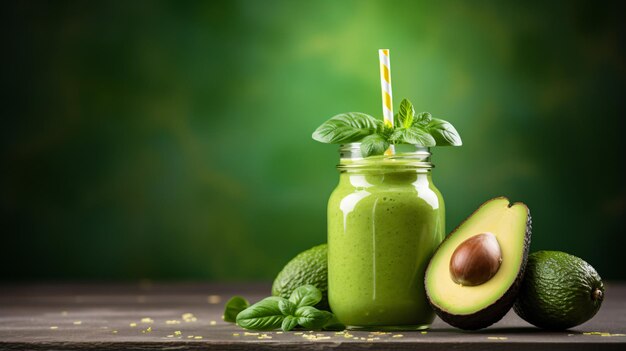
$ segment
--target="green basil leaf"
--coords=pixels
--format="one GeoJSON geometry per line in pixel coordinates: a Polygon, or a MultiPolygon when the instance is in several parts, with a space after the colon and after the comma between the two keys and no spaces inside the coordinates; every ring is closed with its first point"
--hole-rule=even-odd
{"type": "Polygon", "coordinates": [[[278,306],[283,315],[288,316],[293,316],[298,306],[290,301],[285,299],[281,299],[283,300],[280,300],[278,306]]]}
{"type": "Polygon", "coordinates": [[[390,144],[388,140],[382,135],[378,134],[374,134],[366,137],[361,141],[361,146],[360,146],[362,157],[368,157],[374,155],[381,155],[388,149],[390,144]]]}
{"type": "Polygon", "coordinates": [[[313,306],[320,302],[322,298],[322,292],[313,285],[303,285],[294,290],[290,296],[289,300],[298,307],[307,306],[313,306]]]}
{"type": "Polygon", "coordinates": [[[394,127],[389,125],[385,123],[381,123],[380,127],[378,128],[376,133],[373,134],[378,134],[383,136],[387,141],[388,139],[395,129],[394,127]]]}
{"type": "Polygon", "coordinates": [[[223,316],[223,320],[227,322],[235,323],[237,315],[242,311],[249,307],[249,302],[244,298],[240,296],[234,296],[225,304],[225,308],[223,316]]]}
{"type": "Polygon", "coordinates": [[[395,122],[395,126],[399,127],[406,128],[410,127],[413,123],[415,112],[414,108],[411,102],[407,99],[403,99],[400,104],[397,120],[395,122]]]}
{"type": "Polygon", "coordinates": [[[279,301],[286,300],[282,297],[278,296],[270,296],[263,299],[264,300],[275,300],[277,302],[281,302],[279,301]]]}
{"type": "Polygon", "coordinates": [[[351,112],[334,116],[316,129],[312,136],[314,140],[325,143],[347,143],[356,142],[369,135],[375,133],[382,123],[380,120],[366,114],[358,112],[351,112]]]}
{"type": "Polygon", "coordinates": [[[422,112],[417,114],[416,113],[413,123],[413,125],[425,125],[429,123],[432,119],[432,115],[428,112],[422,112]]]}
{"type": "Polygon", "coordinates": [[[332,313],[325,311],[321,311],[313,307],[309,306],[305,306],[297,309],[295,315],[298,321],[298,324],[307,329],[320,329],[325,326],[328,321],[332,318],[332,313]]]}
{"type": "Polygon", "coordinates": [[[436,142],[436,146],[461,146],[462,142],[461,138],[459,134],[452,124],[444,120],[438,119],[433,118],[430,122],[426,127],[429,132],[433,137],[436,142]]]}
{"type": "Polygon", "coordinates": [[[280,327],[285,317],[279,307],[279,302],[286,299],[278,297],[268,297],[249,307],[238,314],[236,319],[236,323],[243,328],[247,329],[262,330],[272,330],[280,327]]]}
{"type": "Polygon", "coordinates": [[[281,327],[282,330],[285,331],[289,331],[296,327],[298,324],[298,320],[296,317],[292,316],[286,316],[283,321],[281,327]]]}
{"type": "Polygon", "coordinates": [[[420,146],[428,147],[436,145],[435,139],[426,131],[420,127],[416,126],[411,126],[413,127],[407,128],[396,129],[392,135],[391,134],[390,140],[395,143],[401,143],[412,144],[420,146]]]}

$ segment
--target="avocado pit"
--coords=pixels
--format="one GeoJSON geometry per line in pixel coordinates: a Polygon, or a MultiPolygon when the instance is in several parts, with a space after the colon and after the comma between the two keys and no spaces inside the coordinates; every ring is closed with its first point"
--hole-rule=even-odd
{"type": "Polygon", "coordinates": [[[463,286],[475,286],[480,285],[490,280],[498,271],[502,262],[502,255],[500,246],[497,239],[493,233],[489,232],[485,232],[473,236],[464,241],[456,248],[451,257],[449,267],[451,277],[454,282],[463,286]]]}

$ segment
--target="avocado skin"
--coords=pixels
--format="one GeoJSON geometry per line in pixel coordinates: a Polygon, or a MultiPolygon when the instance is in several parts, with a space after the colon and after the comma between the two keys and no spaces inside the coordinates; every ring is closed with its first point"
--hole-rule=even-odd
{"type": "MultiPolygon", "coordinates": [[[[529,252],[532,230],[532,219],[528,207],[522,203],[509,204],[509,208],[515,205],[523,205],[527,211],[527,220],[523,248],[523,257],[515,281],[502,297],[489,306],[472,314],[464,315],[458,315],[449,313],[433,304],[428,293],[428,288],[426,288],[428,300],[435,313],[445,322],[455,327],[466,330],[476,330],[488,327],[502,319],[511,308],[516,300],[517,294],[521,286],[523,279],[529,252]]],[[[470,218],[486,204],[495,199],[508,199],[505,197],[498,197],[484,203],[446,237],[440,246],[458,230],[466,220],[470,218]]]]}
{"type": "Polygon", "coordinates": [[[575,256],[556,251],[539,251],[530,255],[527,267],[527,271],[514,306],[514,310],[521,318],[538,327],[553,330],[565,330],[583,323],[592,318],[600,308],[604,295],[604,287],[600,277],[593,267],[583,260],[575,256]],[[597,299],[593,299],[592,294],[595,289],[599,289],[603,294],[597,299]]]}
{"type": "Polygon", "coordinates": [[[287,263],[275,279],[272,286],[272,295],[289,298],[293,290],[303,285],[309,284],[318,288],[322,293],[322,299],[315,307],[319,309],[330,311],[327,294],[328,290],[328,281],[327,277],[328,273],[327,248],[327,244],[322,244],[304,251],[300,253],[287,263]]]}

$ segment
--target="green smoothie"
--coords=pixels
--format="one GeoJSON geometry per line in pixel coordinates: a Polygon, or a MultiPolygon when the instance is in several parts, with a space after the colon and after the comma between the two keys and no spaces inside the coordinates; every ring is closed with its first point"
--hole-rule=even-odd
{"type": "Polygon", "coordinates": [[[338,167],[341,173],[339,183],[331,195],[328,204],[328,256],[329,302],[332,310],[341,322],[350,326],[377,326],[427,328],[434,318],[434,314],[427,302],[424,286],[424,275],[429,259],[445,235],[445,214],[443,198],[433,183],[428,159],[429,153],[422,150],[417,157],[413,154],[372,157],[354,160],[343,158],[338,167]]]}

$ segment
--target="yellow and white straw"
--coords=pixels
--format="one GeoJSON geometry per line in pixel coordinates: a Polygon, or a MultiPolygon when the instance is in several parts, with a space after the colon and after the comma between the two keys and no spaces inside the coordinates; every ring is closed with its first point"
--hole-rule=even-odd
{"type": "MultiPolygon", "coordinates": [[[[379,49],[379,56],[380,68],[381,86],[383,109],[384,123],[389,127],[393,127],[394,121],[391,80],[389,50],[387,49],[379,49]]],[[[392,144],[384,154],[390,155],[394,153],[394,148],[392,144]]]]}

